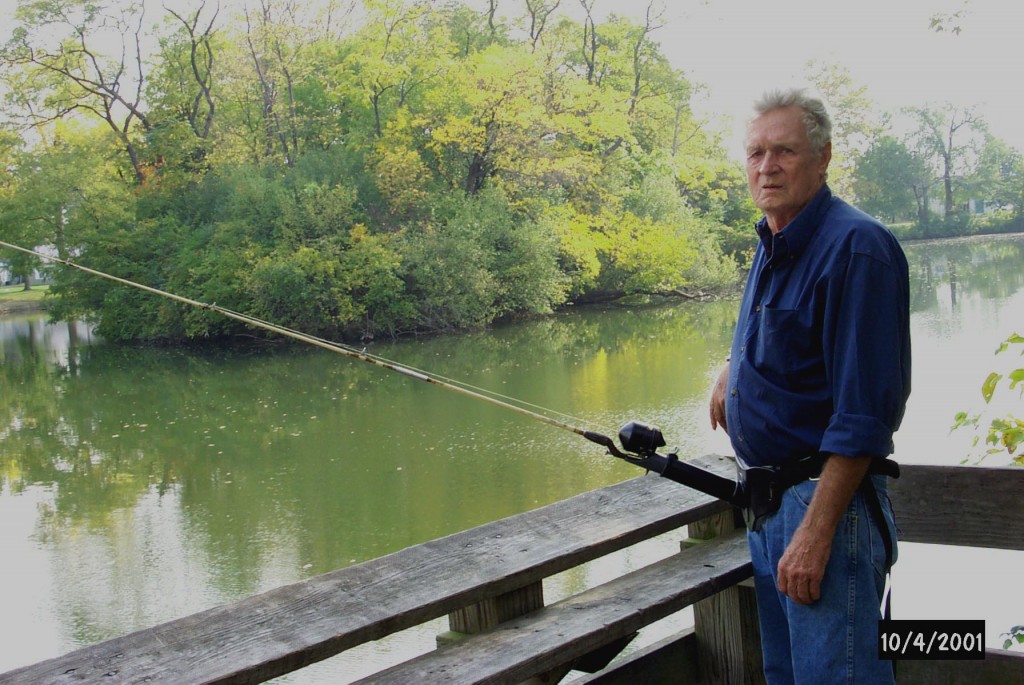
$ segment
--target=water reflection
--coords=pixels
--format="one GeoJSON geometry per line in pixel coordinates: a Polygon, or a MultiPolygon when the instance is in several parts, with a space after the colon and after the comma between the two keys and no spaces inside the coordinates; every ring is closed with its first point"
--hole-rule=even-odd
{"type": "MultiPolygon", "coordinates": [[[[897,455],[905,461],[951,463],[976,462],[982,453],[971,445],[974,434],[966,430],[949,433],[957,411],[979,412],[984,409],[995,417],[1018,409],[1020,398],[1010,393],[998,393],[987,406],[981,395],[981,384],[991,371],[1020,366],[1020,358],[993,354],[1000,343],[1013,333],[1024,330],[1024,240],[1019,235],[992,238],[944,240],[910,245],[907,250],[911,265],[912,284],[913,388],[904,423],[896,437],[897,455]]],[[[997,456],[988,458],[985,463],[1006,463],[997,456]]]]}
{"type": "Polygon", "coordinates": [[[1018,235],[981,239],[952,239],[907,245],[907,250],[912,272],[912,311],[916,313],[933,310],[947,311],[958,306],[958,294],[970,297],[971,301],[1000,303],[1018,293],[1024,283],[1024,244],[1018,235]]]}
{"type": "MultiPolygon", "coordinates": [[[[579,437],[327,352],[274,343],[245,350],[124,348],[102,344],[83,325],[51,325],[32,317],[0,321],[0,539],[7,561],[0,577],[22,590],[0,620],[11,640],[0,649],[0,671],[289,582],[344,566],[637,475],[634,468],[606,457],[579,437]]],[[[727,350],[737,307],[734,301],[664,307],[587,309],[479,334],[377,345],[373,353],[565,413],[569,423],[610,433],[631,417],[658,423],[684,454],[728,450],[724,435],[709,432],[705,410],[708,387],[727,350]]],[[[898,455],[906,461],[960,461],[947,436],[953,413],[967,407],[993,361],[990,353],[1020,322],[1024,308],[1024,239],[1018,237],[919,244],[907,248],[912,270],[915,386],[904,427],[897,436],[898,455]]],[[[563,581],[578,585],[588,571],[563,581]]]]}

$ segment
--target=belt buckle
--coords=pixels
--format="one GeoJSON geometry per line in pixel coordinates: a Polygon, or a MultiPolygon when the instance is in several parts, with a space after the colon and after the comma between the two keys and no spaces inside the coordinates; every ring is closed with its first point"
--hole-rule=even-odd
{"type": "MultiPolygon", "coordinates": [[[[822,472],[824,468],[824,464],[822,461],[821,467],[818,472],[818,475],[811,477],[809,477],[806,479],[812,482],[816,482],[820,481],[822,472]]],[[[817,459],[818,457],[814,455],[803,458],[808,461],[817,459]]]]}

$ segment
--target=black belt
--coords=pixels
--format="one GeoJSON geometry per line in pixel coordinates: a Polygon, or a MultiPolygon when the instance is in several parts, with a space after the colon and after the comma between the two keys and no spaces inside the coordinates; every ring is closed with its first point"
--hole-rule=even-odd
{"type": "MultiPolygon", "coordinates": [[[[801,459],[779,466],[765,466],[745,467],[738,465],[738,482],[747,504],[742,510],[748,529],[755,531],[759,530],[765,519],[778,510],[785,490],[792,486],[813,478],[819,477],[827,457],[818,455],[801,459]]],[[[899,465],[890,459],[872,459],[867,475],[879,474],[895,478],[899,477],[899,465]]],[[[865,482],[870,483],[870,479],[865,476],[865,482]]],[[[877,501],[877,493],[873,499],[877,501]]]]}

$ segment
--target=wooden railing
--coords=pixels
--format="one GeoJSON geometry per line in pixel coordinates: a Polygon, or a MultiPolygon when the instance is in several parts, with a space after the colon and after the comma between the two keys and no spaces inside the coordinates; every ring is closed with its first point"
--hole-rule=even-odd
{"type": "MultiPolygon", "coordinates": [[[[734,512],[722,503],[650,474],[318,577],[91,646],[0,676],[0,683],[257,683],[288,673],[363,644],[448,614],[451,627],[438,649],[365,678],[360,683],[556,683],[575,671],[574,683],[762,683],[755,606],[747,581],[751,573],[745,537],[736,527],[734,512]],[[543,579],[688,524],[690,536],[679,553],[550,605],[543,604],[543,579]],[[639,629],[694,604],[695,627],[671,638],[615,659],[639,629]]],[[[903,540],[1024,550],[1024,469],[908,466],[891,488],[903,540]]],[[[1024,654],[989,649],[985,661],[900,663],[900,684],[1024,683],[1024,654]]],[[[707,457],[698,461],[725,474],[733,470],[728,458],[707,457]]]]}

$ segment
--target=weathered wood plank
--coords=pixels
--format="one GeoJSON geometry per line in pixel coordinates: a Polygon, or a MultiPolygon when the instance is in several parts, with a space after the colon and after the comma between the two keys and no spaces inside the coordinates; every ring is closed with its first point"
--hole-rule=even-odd
{"type": "MultiPolygon", "coordinates": [[[[66,655],[0,675],[0,684],[101,682],[111,685],[130,682],[257,683],[285,674],[358,645],[444,615],[462,607],[510,591],[725,509],[724,503],[656,476],[646,476],[594,491],[529,512],[406,549],[360,565],[336,571],[72,652],[66,655]]],[[[705,463],[726,473],[732,468],[725,458],[707,458],[705,463]]]]}
{"type": "MultiPolygon", "coordinates": [[[[693,605],[695,630],[700,658],[700,670],[706,682],[736,685],[765,685],[756,600],[751,580],[726,589],[693,605]]],[[[692,524],[688,528],[691,538],[709,540],[726,534],[737,529],[745,529],[742,519],[734,509],[692,524]]]]}
{"type": "Polygon", "coordinates": [[[598,647],[630,634],[651,623],[750,577],[752,572],[745,533],[739,532],[699,545],[520,618],[509,621],[488,632],[469,637],[460,643],[431,652],[358,681],[359,685],[410,683],[495,685],[517,683],[573,661],[598,647]]]}
{"type": "Polygon", "coordinates": [[[985,660],[943,661],[900,661],[897,666],[897,679],[900,685],[1019,685],[1024,682],[1024,654],[995,649],[986,649],[985,660]]]}
{"type": "Polygon", "coordinates": [[[544,605],[543,583],[539,581],[507,593],[486,599],[482,602],[465,607],[449,614],[449,623],[450,631],[463,634],[475,634],[494,627],[500,623],[515,617],[520,616],[540,608],[544,605]]]}
{"type": "Polygon", "coordinates": [[[680,685],[686,683],[695,684],[703,682],[700,675],[697,641],[693,628],[689,628],[676,635],[671,636],[623,657],[599,673],[582,676],[571,680],[569,685],[635,685],[639,683],[646,685],[680,685]]]}
{"type": "Polygon", "coordinates": [[[889,482],[889,491],[902,541],[1024,550],[1024,526],[1017,525],[1024,517],[1024,468],[986,468],[962,466],[910,465],[901,465],[901,477],[889,482]]]}

